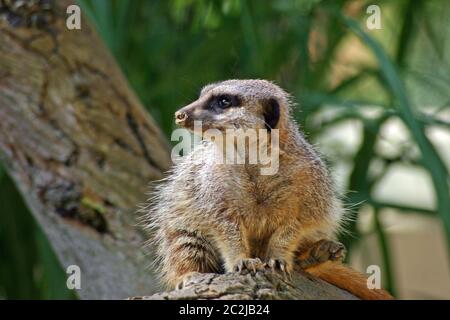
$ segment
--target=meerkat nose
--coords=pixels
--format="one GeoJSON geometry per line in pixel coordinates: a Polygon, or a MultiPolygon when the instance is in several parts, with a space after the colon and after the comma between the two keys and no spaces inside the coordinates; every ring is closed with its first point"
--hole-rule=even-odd
{"type": "Polygon", "coordinates": [[[185,121],[188,117],[187,113],[183,112],[177,111],[175,114],[176,123],[181,123],[185,121]]]}

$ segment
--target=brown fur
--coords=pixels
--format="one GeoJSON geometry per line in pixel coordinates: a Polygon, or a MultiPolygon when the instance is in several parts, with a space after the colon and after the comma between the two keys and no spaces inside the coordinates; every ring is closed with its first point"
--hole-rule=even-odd
{"type": "MultiPolygon", "coordinates": [[[[307,246],[322,239],[334,239],[341,225],[343,210],[334,190],[332,181],[325,165],[315,150],[305,139],[291,115],[290,97],[281,88],[266,80],[230,80],[205,86],[197,100],[176,112],[177,124],[189,129],[193,129],[193,120],[203,120],[204,130],[213,128],[224,132],[227,128],[279,129],[280,135],[279,152],[279,169],[276,174],[268,176],[260,175],[259,164],[216,164],[212,156],[217,146],[212,142],[203,142],[176,164],[165,180],[154,189],[148,215],[158,249],[158,262],[164,282],[171,286],[176,285],[190,272],[231,272],[245,259],[258,258],[265,262],[274,261],[289,273],[293,269],[297,253],[307,251],[307,246]],[[224,95],[233,106],[228,108],[220,109],[213,107],[224,95]],[[275,110],[274,105],[279,106],[279,118],[275,110]],[[271,122],[274,127],[267,126],[271,122]]],[[[311,268],[311,273],[333,281],[327,269],[311,268]]],[[[343,277],[348,274],[344,272],[336,277],[343,277]]]]}

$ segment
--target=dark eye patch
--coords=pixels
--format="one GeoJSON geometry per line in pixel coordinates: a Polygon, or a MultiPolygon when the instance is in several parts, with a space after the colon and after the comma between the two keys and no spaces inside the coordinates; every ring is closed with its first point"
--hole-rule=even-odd
{"type": "Polygon", "coordinates": [[[234,95],[217,95],[219,96],[214,96],[209,99],[207,105],[206,103],[206,108],[214,111],[218,113],[219,113],[228,108],[240,106],[240,102],[239,97],[238,97],[234,95]]]}

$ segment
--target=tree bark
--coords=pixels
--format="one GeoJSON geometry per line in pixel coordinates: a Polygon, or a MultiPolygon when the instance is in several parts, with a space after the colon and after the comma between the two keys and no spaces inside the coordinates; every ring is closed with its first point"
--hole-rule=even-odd
{"type": "MultiPolygon", "coordinates": [[[[0,155],[10,175],[14,180],[32,213],[45,232],[64,269],[73,264],[81,268],[81,289],[77,292],[81,298],[112,299],[149,295],[158,290],[157,282],[150,267],[153,258],[142,250],[146,235],[137,226],[137,205],[144,202],[148,182],[161,178],[171,163],[168,143],[153,120],[146,112],[128,85],[120,70],[98,36],[82,16],[82,30],[70,30],[66,28],[66,8],[72,1],[50,1],[34,0],[17,8],[12,5],[23,1],[0,2],[0,155]]],[[[203,274],[193,277],[185,289],[152,295],[151,299],[209,298],[247,298],[251,299],[274,298],[305,299],[310,298],[353,298],[349,294],[321,281],[314,281],[302,275],[296,275],[291,283],[274,274],[259,273],[253,276],[232,274],[220,275],[203,274]]]]}
{"type": "Polygon", "coordinates": [[[1,13],[0,34],[0,147],[3,162],[23,195],[28,206],[48,237],[64,269],[71,265],[78,265],[81,270],[81,288],[78,292],[81,298],[124,298],[137,293],[148,294],[157,290],[156,282],[149,268],[152,259],[141,250],[145,238],[136,226],[136,211],[138,204],[144,201],[148,183],[161,177],[171,164],[168,144],[161,132],[130,89],[120,70],[98,36],[82,17],[82,30],[70,30],[66,29],[66,11],[69,1],[54,1],[51,8],[42,8],[37,4],[38,13],[48,23],[35,26],[25,7],[18,11],[5,6],[1,13]]]}
{"type": "Polygon", "coordinates": [[[329,299],[336,300],[352,300],[357,298],[346,291],[342,290],[323,281],[303,274],[294,273],[291,279],[287,279],[279,274],[268,271],[258,271],[256,274],[252,273],[240,274],[236,273],[218,274],[194,274],[186,283],[182,289],[159,293],[149,296],[138,296],[129,299],[134,300],[195,300],[199,299],[232,300],[308,300],[312,299],[317,300],[329,299]]]}

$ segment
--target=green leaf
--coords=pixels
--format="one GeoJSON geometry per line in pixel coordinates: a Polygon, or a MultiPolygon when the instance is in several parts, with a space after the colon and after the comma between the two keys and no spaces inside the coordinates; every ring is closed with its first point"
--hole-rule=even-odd
{"type": "Polygon", "coordinates": [[[392,261],[391,256],[389,248],[389,240],[385,233],[379,217],[380,211],[377,207],[374,211],[375,231],[376,231],[383,259],[383,266],[385,283],[384,288],[394,296],[396,296],[396,287],[395,289],[392,261]]]}
{"type": "Polygon", "coordinates": [[[379,63],[380,70],[386,82],[386,87],[397,101],[397,107],[403,121],[408,128],[412,136],[420,149],[423,163],[425,168],[429,173],[432,179],[437,199],[437,211],[443,222],[446,234],[448,248],[450,248],[450,202],[449,189],[447,181],[449,175],[445,166],[435,149],[425,134],[423,125],[417,120],[407,94],[401,81],[393,64],[381,46],[373,38],[363,31],[357,22],[338,13],[339,15],[346,26],[347,26],[368,46],[376,57],[379,63]]]}

